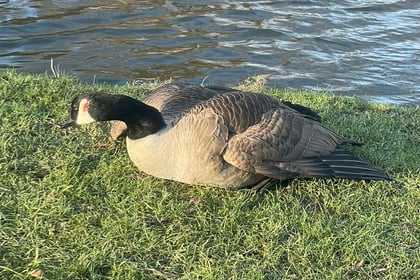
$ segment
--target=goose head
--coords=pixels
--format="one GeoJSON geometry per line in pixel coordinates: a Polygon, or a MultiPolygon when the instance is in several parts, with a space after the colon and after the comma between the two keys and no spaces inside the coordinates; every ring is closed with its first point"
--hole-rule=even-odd
{"type": "Polygon", "coordinates": [[[123,95],[118,95],[99,93],[89,93],[76,96],[71,103],[68,120],[60,125],[64,128],[76,125],[82,125],[102,121],[109,121],[114,120],[123,121],[127,126],[127,137],[133,139],[137,139],[157,132],[166,126],[161,114],[157,109],[131,97],[123,95]]]}

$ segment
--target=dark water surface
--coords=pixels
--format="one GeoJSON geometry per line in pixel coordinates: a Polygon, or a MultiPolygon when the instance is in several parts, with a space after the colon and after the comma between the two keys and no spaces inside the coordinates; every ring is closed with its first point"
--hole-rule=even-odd
{"type": "Polygon", "coordinates": [[[141,78],[171,78],[200,82],[206,75],[211,84],[235,85],[250,75],[271,74],[268,84],[277,86],[331,91],[338,94],[357,95],[376,101],[398,104],[420,105],[420,0],[349,1],[208,1],[204,5],[197,1],[152,1],[112,0],[27,1],[0,0],[0,68],[13,67],[32,73],[42,73],[49,70],[51,58],[67,73],[87,82],[104,81],[115,84],[141,78]]]}

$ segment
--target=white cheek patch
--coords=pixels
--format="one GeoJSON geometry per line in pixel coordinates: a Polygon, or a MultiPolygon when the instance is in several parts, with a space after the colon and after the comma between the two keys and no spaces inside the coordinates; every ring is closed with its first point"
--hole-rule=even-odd
{"type": "Polygon", "coordinates": [[[96,121],[96,120],[92,118],[88,111],[90,105],[88,100],[86,99],[82,99],[79,104],[79,108],[77,117],[76,122],[78,125],[85,124],[91,123],[96,121]]]}

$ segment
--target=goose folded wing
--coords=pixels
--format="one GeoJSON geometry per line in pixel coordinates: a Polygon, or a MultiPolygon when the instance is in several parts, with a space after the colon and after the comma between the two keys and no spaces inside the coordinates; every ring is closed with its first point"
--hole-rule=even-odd
{"type": "Polygon", "coordinates": [[[321,174],[316,177],[329,177],[333,171],[320,160],[313,160],[323,157],[331,155],[344,140],[333,132],[324,127],[318,122],[308,118],[294,111],[281,108],[273,108],[262,115],[259,122],[249,127],[244,131],[233,136],[229,140],[223,156],[225,161],[241,169],[274,178],[281,179],[313,177],[313,174],[321,174]]]}

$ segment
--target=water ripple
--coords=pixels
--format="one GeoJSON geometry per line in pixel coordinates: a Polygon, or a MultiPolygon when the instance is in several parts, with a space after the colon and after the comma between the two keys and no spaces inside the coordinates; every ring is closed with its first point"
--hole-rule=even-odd
{"type": "Polygon", "coordinates": [[[327,3],[323,1],[259,1],[248,2],[223,0],[213,1],[209,4],[201,4],[191,0],[167,1],[110,1],[89,0],[61,1],[10,0],[0,2],[0,68],[13,67],[26,71],[38,73],[47,71],[51,57],[68,73],[88,82],[95,80],[121,84],[129,80],[140,78],[173,78],[201,82],[204,76],[209,76],[210,82],[220,84],[234,84],[251,75],[270,74],[269,84],[278,86],[332,91],[338,94],[357,95],[371,100],[399,104],[420,104],[420,90],[418,74],[420,70],[420,2],[416,0],[360,1],[350,0],[327,3]]]}

